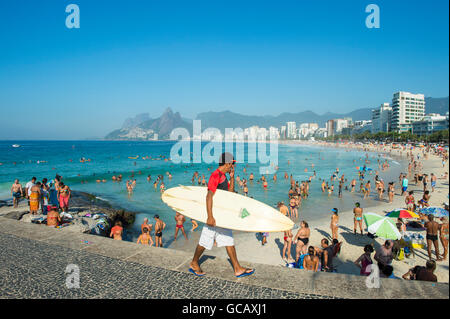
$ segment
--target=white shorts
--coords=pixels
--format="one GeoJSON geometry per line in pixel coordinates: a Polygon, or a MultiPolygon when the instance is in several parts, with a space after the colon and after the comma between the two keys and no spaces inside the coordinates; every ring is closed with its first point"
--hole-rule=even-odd
{"type": "Polygon", "coordinates": [[[199,245],[211,251],[215,240],[218,247],[229,246],[234,246],[234,242],[233,235],[231,230],[218,227],[213,227],[206,225],[204,225],[199,241],[199,245]]]}

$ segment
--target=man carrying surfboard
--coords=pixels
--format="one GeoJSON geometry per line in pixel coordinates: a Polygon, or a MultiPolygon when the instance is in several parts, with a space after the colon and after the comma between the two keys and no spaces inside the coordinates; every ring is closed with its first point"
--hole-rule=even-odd
{"type": "Polygon", "coordinates": [[[235,161],[232,154],[226,152],[220,155],[219,166],[211,175],[209,179],[207,197],[206,195],[207,220],[200,237],[199,243],[196,248],[193,259],[190,265],[189,271],[197,276],[204,276],[205,274],[201,269],[199,265],[199,260],[205,249],[211,250],[215,240],[217,247],[221,247],[225,246],[234,269],[235,277],[242,277],[254,274],[255,270],[241,267],[237,258],[232,231],[229,229],[225,229],[220,227],[216,227],[216,222],[214,218],[212,209],[213,205],[213,197],[217,189],[234,192],[234,169],[235,161]],[[230,179],[230,183],[225,175],[229,173],[230,179]]]}

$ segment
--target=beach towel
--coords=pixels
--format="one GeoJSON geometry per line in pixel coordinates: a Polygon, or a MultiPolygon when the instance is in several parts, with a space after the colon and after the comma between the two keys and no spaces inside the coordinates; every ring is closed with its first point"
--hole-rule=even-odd
{"type": "Polygon", "coordinates": [[[37,192],[32,192],[30,195],[30,211],[37,211],[39,208],[39,193],[37,192]]]}

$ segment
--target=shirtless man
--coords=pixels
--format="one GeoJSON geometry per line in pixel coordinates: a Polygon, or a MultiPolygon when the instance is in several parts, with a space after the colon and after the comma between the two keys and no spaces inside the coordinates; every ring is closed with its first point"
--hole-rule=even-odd
{"type": "Polygon", "coordinates": [[[356,236],[357,227],[359,224],[361,235],[363,235],[362,219],[363,210],[360,206],[360,203],[358,202],[356,203],[355,204],[355,208],[353,209],[354,217],[354,233],[356,236]]]}
{"type": "Polygon", "coordinates": [[[22,197],[23,192],[22,185],[20,184],[18,179],[16,179],[11,188],[11,194],[13,198],[13,202],[14,208],[17,208],[21,197],[22,197]]]}
{"type": "Polygon", "coordinates": [[[174,218],[176,222],[176,227],[175,231],[174,240],[175,242],[177,239],[177,235],[179,230],[181,230],[186,240],[188,239],[184,229],[184,222],[186,221],[184,216],[178,212],[176,212],[176,214],[174,218]]]}
{"type": "Polygon", "coordinates": [[[282,202],[279,202],[277,205],[280,211],[280,213],[288,217],[289,215],[289,210],[287,206],[282,202]]]}
{"type": "Polygon", "coordinates": [[[425,223],[426,233],[427,247],[429,259],[432,260],[432,254],[431,249],[433,244],[435,249],[436,259],[438,261],[442,261],[442,258],[440,258],[439,250],[438,237],[439,224],[435,221],[434,222],[434,217],[431,213],[428,217],[429,221],[425,223]]]}
{"type": "Polygon", "coordinates": [[[113,226],[110,233],[110,237],[113,237],[114,240],[122,240],[123,230],[122,224],[121,221],[116,221],[114,228],[113,226]]]}
{"type": "Polygon", "coordinates": [[[154,217],[155,221],[155,237],[156,247],[162,247],[162,232],[166,226],[166,225],[159,217],[159,215],[155,215],[154,217]]]}
{"type": "Polygon", "coordinates": [[[144,228],[143,231],[143,233],[138,237],[137,242],[139,244],[141,244],[153,246],[154,242],[153,242],[152,238],[149,233],[148,228],[144,228]]]}
{"type": "Polygon", "coordinates": [[[311,270],[315,272],[317,272],[318,271],[319,259],[315,252],[315,250],[313,246],[309,246],[308,251],[308,255],[304,257],[303,262],[303,268],[306,270],[311,270]]]}
{"type": "Polygon", "coordinates": [[[47,226],[55,227],[60,225],[62,221],[56,207],[52,207],[48,213],[47,214],[47,226]]]}
{"type": "Polygon", "coordinates": [[[432,192],[434,192],[436,185],[437,180],[437,176],[433,173],[431,173],[431,184],[432,192]]]}
{"type": "Polygon", "coordinates": [[[147,232],[150,236],[153,225],[152,224],[148,224],[148,218],[144,218],[143,223],[141,225],[141,232],[144,233],[144,229],[147,229],[147,232]]]}
{"type": "Polygon", "coordinates": [[[305,221],[301,221],[300,226],[300,228],[294,238],[294,244],[296,244],[296,261],[298,261],[301,254],[305,254],[306,253],[307,245],[309,241],[310,233],[309,225],[305,221]]]}

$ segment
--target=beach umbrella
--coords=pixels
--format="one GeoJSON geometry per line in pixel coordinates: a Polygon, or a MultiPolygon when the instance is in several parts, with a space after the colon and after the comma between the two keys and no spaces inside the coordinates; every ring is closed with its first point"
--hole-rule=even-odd
{"type": "Polygon", "coordinates": [[[374,223],[384,218],[384,217],[375,213],[369,212],[367,213],[363,213],[363,218],[365,222],[367,227],[368,227],[374,223]]]}
{"type": "Polygon", "coordinates": [[[403,209],[396,209],[386,214],[386,217],[395,218],[407,218],[405,219],[412,218],[419,218],[421,217],[417,214],[411,211],[403,209]]]}
{"type": "Polygon", "coordinates": [[[395,240],[399,239],[402,237],[396,226],[393,222],[389,217],[382,217],[382,218],[377,221],[376,221],[368,227],[368,232],[377,236],[381,238],[395,240]]]}
{"type": "Polygon", "coordinates": [[[441,217],[447,217],[449,216],[449,212],[443,208],[439,207],[427,207],[420,209],[420,211],[423,214],[429,215],[431,214],[436,217],[440,218],[441,217]]]}

